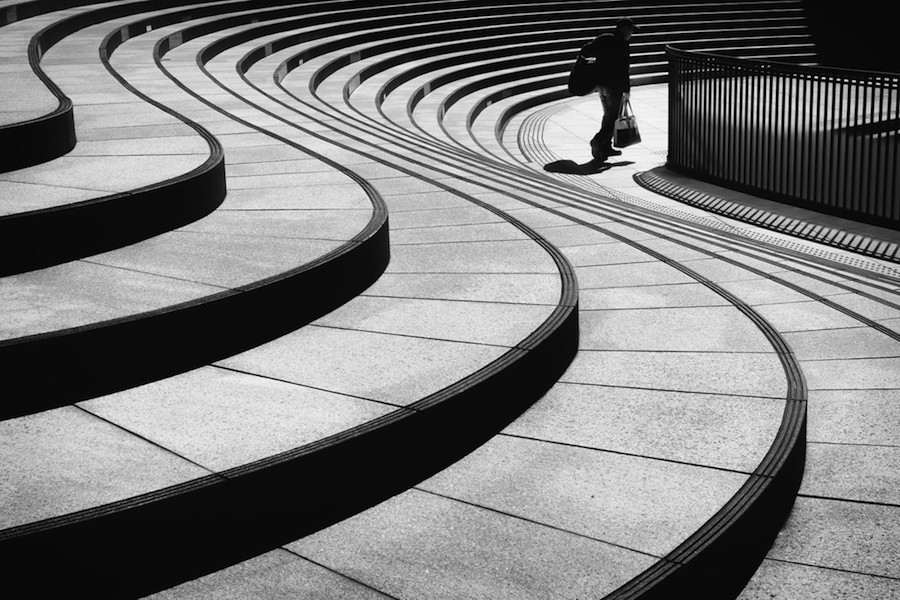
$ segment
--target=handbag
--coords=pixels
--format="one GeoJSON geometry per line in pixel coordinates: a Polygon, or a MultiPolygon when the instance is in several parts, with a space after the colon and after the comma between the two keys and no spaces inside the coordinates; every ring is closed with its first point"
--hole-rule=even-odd
{"type": "Polygon", "coordinates": [[[641,138],[637,123],[630,104],[630,99],[627,99],[622,102],[619,115],[615,121],[614,128],[613,144],[615,147],[622,148],[641,142],[641,138]]]}
{"type": "Polygon", "coordinates": [[[590,94],[599,90],[599,86],[598,67],[596,61],[592,62],[579,53],[573,66],[570,71],[568,79],[568,91],[572,94],[578,96],[584,96],[590,94]]]}

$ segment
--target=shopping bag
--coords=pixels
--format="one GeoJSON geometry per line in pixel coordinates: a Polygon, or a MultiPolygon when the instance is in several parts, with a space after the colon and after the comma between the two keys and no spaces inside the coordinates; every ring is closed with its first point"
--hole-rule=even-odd
{"type": "Polygon", "coordinates": [[[572,94],[578,96],[584,96],[592,93],[598,91],[599,87],[598,78],[598,69],[596,61],[590,61],[579,53],[568,77],[568,91],[572,94]]]}
{"type": "Polygon", "coordinates": [[[622,101],[620,113],[615,122],[614,127],[613,146],[621,148],[640,143],[641,139],[637,123],[630,104],[630,98],[622,101]]]}

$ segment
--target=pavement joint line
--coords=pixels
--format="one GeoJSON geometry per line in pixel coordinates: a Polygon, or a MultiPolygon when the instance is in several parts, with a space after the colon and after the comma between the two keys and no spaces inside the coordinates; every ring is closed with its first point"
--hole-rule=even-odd
{"type": "Polygon", "coordinates": [[[157,442],[124,426],[94,412],[85,407],[81,401],[72,405],[78,410],[123,432],[129,435],[139,439],[165,452],[189,463],[204,471],[209,475],[216,476],[217,472],[157,442]]]}
{"type": "MultiPolygon", "coordinates": [[[[678,349],[674,350],[668,349],[614,349],[579,348],[579,352],[594,353],[624,353],[647,354],[689,354],[712,355],[762,356],[765,356],[780,353],[775,349],[768,351],[747,351],[725,350],[706,350],[678,349]]],[[[728,308],[726,304],[720,308],[728,308]]]]}
{"type": "Polygon", "coordinates": [[[496,435],[499,437],[506,437],[553,445],[562,447],[573,448],[607,454],[643,459],[653,461],[712,470],[748,476],[754,475],[752,471],[747,471],[674,459],[605,448],[596,447],[573,443],[534,437],[524,435],[507,433],[502,431],[496,435]]]}
{"type": "MultiPolygon", "coordinates": [[[[786,334],[802,334],[807,333],[830,332],[832,331],[837,332],[851,330],[867,330],[870,328],[865,325],[853,325],[855,326],[835,327],[825,327],[799,330],[785,331],[782,332],[786,334]]],[[[791,302],[786,302],[788,303],[774,304],[772,305],[795,304],[791,302]]],[[[799,302],[796,304],[805,304],[809,302],[799,302]]]]}
{"type": "Polygon", "coordinates": [[[695,305],[662,306],[648,306],[624,307],[580,308],[580,312],[601,312],[646,311],[674,310],[695,309],[718,309],[735,308],[729,304],[711,304],[695,305]]]}
{"type": "Polygon", "coordinates": [[[624,266],[656,264],[664,261],[651,257],[649,257],[645,260],[638,260],[621,262],[603,263],[580,264],[576,265],[575,269],[582,268],[611,267],[624,266]]]}
{"type": "Polygon", "coordinates": [[[286,546],[279,546],[278,549],[294,557],[319,567],[339,577],[340,577],[391,600],[402,600],[400,597],[394,596],[347,574],[305,556],[297,552],[286,546]]]}
{"type": "Polygon", "coordinates": [[[655,288],[704,285],[702,283],[695,281],[690,281],[688,282],[649,283],[648,284],[626,285],[628,284],[620,285],[593,287],[583,286],[579,288],[582,290],[601,290],[624,289],[633,289],[655,288]]]}
{"type": "Polygon", "coordinates": [[[163,278],[171,280],[194,284],[218,289],[222,291],[237,291],[240,289],[208,283],[204,283],[199,281],[162,274],[126,267],[107,264],[99,261],[82,258],[77,261],[82,262],[98,266],[146,275],[163,278]]]}
{"type": "Polygon", "coordinates": [[[866,361],[889,360],[895,360],[900,359],[900,355],[894,356],[878,356],[872,357],[860,356],[825,358],[801,359],[801,363],[815,363],[839,361],[866,361]]]}
{"type": "MultiPolygon", "coordinates": [[[[617,245],[622,243],[613,239],[608,240],[610,241],[597,241],[586,243],[578,244],[556,245],[561,250],[578,248],[591,247],[603,248],[604,246],[617,245]]],[[[577,227],[577,225],[568,225],[565,227],[577,227]]]]}
{"type": "Polygon", "coordinates": [[[427,340],[432,341],[452,343],[509,350],[518,347],[517,345],[506,345],[454,339],[418,335],[393,332],[387,332],[369,329],[322,324],[317,322],[312,322],[306,327],[316,327],[328,329],[366,333],[396,337],[427,340]]]}
{"type": "Polygon", "coordinates": [[[822,500],[868,506],[877,506],[887,508],[900,509],[900,503],[893,503],[837,497],[811,494],[798,492],[797,497],[816,500],[822,500]]]}
{"type": "Polygon", "coordinates": [[[424,231],[471,228],[480,227],[485,225],[508,224],[505,220],[498,218],[497,220],[483,221],[469,223],[453,224],[439,224],[419,226],[392,227],[390,231],[424,231]]]}
{"type": "Polygon", "coordinates": [[[310,389],[327,393],[364,401],[399,409],[404,408],[404,405],[397,404],[371,398],[350,394],[344,392],[327,389],[281,378],[227,366],[217,363],[209,363],[209,367],[248,376],[281,383],[306,389],[310,389]]]}
{"type": "MultiPolygon", "coordinates": [[[[217,212],[222,212],[227,213],[231,212],[236,213],[270,213],[291,212],[304,213],[327,212],[336,212],[342,215],[347,212],[370,212],[373,210],[369,207],[362,207],[356,208],[352,207],[344,208],[338,207],[334,208],[322,207],[299,207],[297,208],[223,208],[217,209],[217,212]]],[[[179,229],[184,230],[191,225],[187,225],[179,229]]]]}
{"type": "Polygon", "coordinates": [[[788,564],[819,569],[843,573],[893,581],[900,581],[900,577],[892,577],[892,576],[846,569],[825,565],[816,564],[771,557],[766,556],[765,560],[784,564],[788,564]]]}
{"type": "Polygon", "coordinates": [[[615,543],[582,533],[561,527],[539,521],[533,519],[480,504],[422,488],[417,485],[409,488],[418,492],[428,494],[440,498],[510,518],[578,537],[584,539],[621,549],[636,553],[660,560],[660,556],[643,551],[620,544],[615,543]]]}
{"type": "Polygon", "coordinates": [[[384,274],[399,275],[411,275],[415,274],[430,275],[468,275],[479,276],[502,275],[534,275],[553,276],[557,273],[534,271],[392,271],[388,269],[384,274]]]}
{"type": "Polygon", "coordinates": [[[360,297],[391,299],[404,299],[421,301],[448,302],[474,304],[504,305],[517,306],[553,307],[557,304],[549,303],[504,301],[496,300],[470,299],[435,297],[395,295],[378,294],[363,292],[360,297]]]}
{"type": "Polygon", "coordinates": [[[810,391],[819,392],[859,392],[882,391],[895,391],[900,392],[900,387],[868,387],[844,388],[814,387],[816,388],[810,388],[810,391]]]}
{"type": "MultiPolygon", "coordinates": [[[[773,396],[767,396],[759,394],[744,394],[729,392],[682,389],[609,384],[561,379],[558,383],[565,385],[572,385],[590,387],[597,387],[613,389],[620,389],[681,394],[692,395],[700,395],[744,399],[787,401],[783,395],[773,396]]],[[[820,390],[823,391],[834,391],[832,390],[820,390]]]]}
{"type": "MultiPolygon", "coordinates": [[[[844,447],[860,447],[883,448],[900,448],[900,444],[881,444],[869,443],[847,442],[835,442],[824,440],[811,440],[807,439],[807,445],[839,446],[844,447]]],[[[815,398],[809,402],[816,403],[815,398]]]]}
{"type": "MultiPolygon", "coordinates": [[[[396,242],[392,241],[392,247],[416,247],[442,245],[468,245],[474,243],[495,244],[513,242],[523,242],[528,240],[524,238],[497,238],[499,239],[457,240],[451,240],[436,242],[430,242],[426,241],[420,242],[396,242]]],[[[392,232],[399,230],[391,228],[392,232]]],[[[506,223],[504,222],[499,222],[495,224],[506,223]]]]}

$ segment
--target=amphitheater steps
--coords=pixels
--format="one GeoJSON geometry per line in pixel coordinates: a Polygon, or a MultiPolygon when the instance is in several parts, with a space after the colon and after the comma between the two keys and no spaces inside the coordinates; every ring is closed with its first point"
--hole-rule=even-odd
{"type": "MultiPolygon", "coordinates": [[[[523,120],[511,120],[501,140],[496,126],[523,102],[542,103],[563,80],[567,64],[560,51],[558,73],[473,115],[471,109],[505,88],[473,71],[434,84],[425,36],[391,55],[368,50],[404,37],[418,20],[434,31],[453,31],[454,9],[479,3],[443,3],[442,26],[411,4],[407,13],[342,11],[353,3],[312,3],[305,7],[317,15],[280,26],[265,20],[279,9],[221,22],[215,12],[177,24],[158,23],[116,50],[118,69],[146,85],[147,93],[209,129],[223,144],[229,193],[221,207],[187,233],[219,232],[244,213],[292,208],[297,198],[273,196],[313,164],[338,166],[362,201],[381,202],[390,216],[390,264],[312,323],[250,349],[239,348],[177,376],[0,423],[11,441],[8,471],[27,493],[0,538],[7,565],[26,563],[40,551],[67,586],[92,586],[92,594],[133,596],[160,590],[158,597],[297,594],[411,597],[515,597],[558,594],[648,598],[714,589],[734,597],[767,549],[802,472],[805,392],[801,365],[790,347],[813,342],[780,307],[786,300],[803,310],[818,267],[745,237],[696,211],[658,211],[582,177],[581,184],[540,173],[540,163],[510,163],[534,148],[503,149],[523,120]],[[164,50],[161,62],[183,89],[146,62],[157,40],[164,50]],[[440,108],[455,90],[460,97],[449,112],[440,108]],[[439,126],[423,132],[416,119],[427,119],[439,126]]],[[[610,21],[627,5],[652,24],[672,20],[671,8],[656,15],[650,5],[608,3],[610,21]]],[[[867,281],[849,295],[848,324],[877,307],[853,305],[874,290],[867,281]]],[[[635,75],[651,82],[658,54],[648,50],[635,75]]],[[[344,194],[310,201],[321,214],[344,194]]],[[[511,72],[513,86],[534,75],[526,67],[511,72]]],[[[445,56],[474,66],[479,52],[445,56]]],[[[278,231],[294,231],[294,220],[270,219],[278,231]]],[[[536,27],[518,14],[507,26],[536,27]]],[[[895,318],[882,302],[880,318],[895,318]]]]}
{"type": "MultiPolygon", "coordinates": [[[[3,422],[6,439],[15,440],[9,452],[14,489],[30,490],[11,509],[2,535],[3,555],[9,564],[28,564],[40,552],[47,561],[61,560],[60,581],[77,588],[99,586],[94,594],[132,594],[182,580],[243,556],[258,544],[271,546],[289,531],[294,536],[373,502],[411,477],[423,477],[515,414],[556,377],[571,357],[576,330],[573,280],[559,280],[567,265],[525,229],[438,186],[409,182],[408,176],[365,160],[356,169],[371,171],[369,181],[357,177],[356,187],[408,214],[407,241],[392,252],[392,274],[379,295],[355,298],[327,318],[286,337],[197,370],[112,395],[3,422]],[[499,234],[461,248],[452,238],[440,240],[415,225],[450,208],[471,215],[481,210],[499,234]],[[62,429],[75,440],[71,445],[47,443],[47,436],[62,429]],[[75,542],[83,548],[83,558],[65,562],[61,553],[75,542]],[[397,473],[387,467],[412,450],[420,454],[397,473]],[[481,423],[461,429],[452,423],[467,420],[476,409],[481,423]],[[264,423],[292,415],[279,434],[264,423]],[[295,498],[297,489],[315,490],[304,507],[295,498]],[[196,435],[225,418],[233,425],[208,429],[208,438],[196,435]],[[152,574],[136,555],[155,562],[164,555],[152,574]],[[485,405],[501,388],[511,396],[485,405]],[[247,436],[261,437],[262,445],[246,446],[247,436]],[[105,565],[102,574],[88,565],[97,562],[105,565]],[[426,211],[430,197],[439,209],[426,211]],[[96,480],[112,482],[98,491],[96,480]]],[[[270,193],[283,174],[255,174],[268,185],[246,185],[236,176],[237,200],[255,204],[254,211],[229,211],[232,192],[216,214],[225,223],[244,212],[252,214],[280,201],[279,211],[294,206],[296,191],[281,200],[270,193]]],[[[257,149],[268,159],[243,163],[278,166],[284,146],[236,132],[219,135],[227,152],[232,134],[238,151],[257,149]]],[[[235,122],[243,121],[247,105],[220,96],[215,101],[235,122]]],[[[347,149],[322,141],[314,146],[340,160],[347,158],[347,149]]],[[[191,110],[158,84],[165,79],[150,82],[172,107],[191,110]]],[[[185,72],[178,70],[188,90],[199,82],[185,72]]],[[[328,208],[317,204],[321,236],[328,208]]],[[[329,201],[358,201],[346,190],[329,201]]],[[[370,260],[384,254],[377,248],[368,248],[370,260]]],[[[232,334],[236,324],[227,323],[222,329],[232,334]]],[[[294,136],[306,140],[306,132],[295,129],[294,136]]],[[[329,293],[314,286],[305,292],[329,293]]],[[[356,279],[370,275],[351,271],[356,279]]],[[[194,52],[184,56],[193,65],[194,52]]]]}

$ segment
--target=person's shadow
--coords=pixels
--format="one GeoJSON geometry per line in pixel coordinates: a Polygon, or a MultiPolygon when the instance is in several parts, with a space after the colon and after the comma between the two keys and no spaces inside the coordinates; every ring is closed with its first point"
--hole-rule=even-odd
{"type": "Polygon", "coordinates": [[[611,163],[595,159],[583,164],[579,164],[572,160],[567,159],[552,162],[545,165],[543,170],[554,173],[561,173],[583,175],[589,175],[601,173],[613,167],[634,164],[633,161],[622,161],[611,163]]]}

